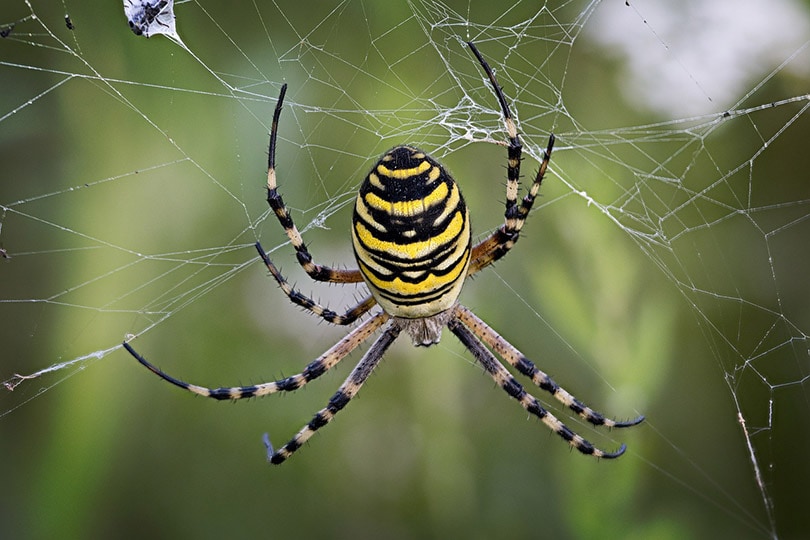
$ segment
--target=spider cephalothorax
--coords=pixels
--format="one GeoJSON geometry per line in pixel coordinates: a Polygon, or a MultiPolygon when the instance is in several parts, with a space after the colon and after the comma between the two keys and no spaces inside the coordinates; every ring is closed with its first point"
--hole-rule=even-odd
{"type": "Polygon", "coordinates": [[[514,368],[579,416],[596,426],[627,427],[641,423],[643,416],[625,422],[609,419],[583,404],[559,386],[498,333],[457,301],[464,280],[504,256],[516,243],[544,178],[555,140],[551,134],[541,165],[526,195],[518,202],[522,146],[507,102],[492,70],[472,42],[467,43],[483,68],[499,101],[508,135],[505,223],[476,245],[472,246],[469,213],[457,183],[438,162],[416,147],[397,146],[382,156],[362,183],[355,202],[351,228],[353,247],[359,270],[335,269],[315,264],[276,187],[275,152],[278,125],[287,86],[283,84],[275,110],[270,135],[267,189],[267,200],[296,251],[298,262],[313,280],[335,283],[365,283],[372,294],[341,314],[324,307],[291,287],[258,242],[255,246],[267,268],[291,301],[333,324],[349,325],[377,305],[382,308],[296,375],[267,383],[238,387],[207,388],[183,382],[155,368],[125,342],[124,347],[145,366],[164,379],[191,392],[211,398],[233,400],[295,390],[327,371],[381,329],[381,333],[324,408],[284,446],[275,451],[267,439],[268,459],[274,464],[282,463],[353,398],[394,341],[404,330],[416,346],[438,343],[443,328],[448,327],[502,389],[580,452],[604,458],[616,458],[626,450],[624,445],[614,452],[601,451],[561,422],[528,393],[496,357],[495,353],[514,368]]]}

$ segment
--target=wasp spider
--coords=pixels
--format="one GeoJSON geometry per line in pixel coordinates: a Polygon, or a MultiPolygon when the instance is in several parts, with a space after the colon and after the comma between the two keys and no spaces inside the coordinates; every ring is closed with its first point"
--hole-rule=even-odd
{"type": "Polygon", "coordinates": [[[439,163],[422,151],[410,146],[397,146],[382,156],[362,183],[355,202],[351,231],[357,270],[335,269],[315,264],[277,189],[275,159],[278,124],[286,89],[283,85],[274,112],[270,137],[267,188],[267,200],[295,250],[299,264],[313,280],[334,283],[366,283],[371,294],[356,305],[339,315],[293,289],[257,242],[256,247],[264,263],[290,301],[335,325],[349,325],[377,305],[382,308],[309,365],[301,373],[273,382],[237,387],[207,388],[183,382],[157,369],[125,342],[124,346],[139,362],[165,380],[198,395],[221,400],[232,400],[296,390],[322,375],[378,331],[382,331],[326,406],[286,444],[275,451],[265,436],[270,463],[281,464],[336,415],[355,396],[389,347],[404,330],[418,347],[437,343],[446,325],[502,389],[578,451],[602,458],[616,458],[626,450],[624,444],[614,452],[602,451],[566,426],[531,396],[494,355],[500,356],[522,375],[594,426],[627,427],[642,423],[644,416],[628,421],[614,421],[589,408],[557,384],[500,335],[457,300],[464,280],[501,258],[514,246],[535,200],[548,165],[555,139],[551,134],[543,161],[527,194],[518,202],[521,144],[511,111],[492,71],[472,41],[469,45],[488,78],[502,109],[508,140],[508,154],[505,223],[477,245],[472,245],[469,213],[457,183],[439,163]]]}

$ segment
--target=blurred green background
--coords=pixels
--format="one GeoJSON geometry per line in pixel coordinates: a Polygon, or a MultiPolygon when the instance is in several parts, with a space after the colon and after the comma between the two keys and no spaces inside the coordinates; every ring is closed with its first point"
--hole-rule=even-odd
{"type": "MultiPolygon", "coordinates": [[[[0,393],[1,525],[7,538],[290,536],[337,538],[498,537],[624,538],[801,537],[810,524],[802,503],[808,469],[808,266],[807,99],[739,117],[678,121],[650,113],[630,96],[620,57],[583,34],[594,4],[522,2],[508,9],[491,2],[393,3],[380,1],[316,5],[279,1],[263,8],[247,2],[184,3],[176,7],[178,30],[190,51],[160,36],[144,39],[131,34],[119,3],[31,2],[7,2],[0,10],[0,25],[20,21],[0,44],[0,245],[11,258],[0,260],[0,375],[5,381],[67,361],[70,365],[0,393]],[[290,84],[280,128],[279,184],[299,226],[319,263],[352,266],[348,227],[352,194],[376,157],[395,144],[416,144],[442,160],[462,186],[479,236],[502,223],[505,149],[482,139],[504,139],[495,101],[463,40],[475,38],[516,108],[527,149],[523,174],[533,175],[550,129],[559,140],[541,198],[514,253],[466,285],[461,299],[570,392],[610,417],[648,416],[639,428],[602,433],[549,406],[586,438],[607,449],[629,445],[621,460],[600,462],[573,452],[496,387],[448,332],[439,346],[415,350],[405,338],[395,345],[355,401],[285,465],[273,469],[265,463],[262,432],[280,446],[324,405],[360,355],[296,393],[232,404],[192,397],[158,380],[118,347],[127,334],[138,334],[134,347],[174,376],[208,386],[251,384],[296,373],[345,334],[290,306],[256,257],[252,243],[260,239],[296,285],[336,309],[353,303],[363,289],[309,283],[264,201],[267,132],[280,83],[290,84]],[[737,412],[743,412],[773,510],[769,518],[737,412]]],[[[807,93],[808,79],[781,71],[764,80],[777,65],[763,67],[741,109],[807,93]]],[[[605,3],[596,10],[626,9],[628,27],[643,24],[624,3],[605,3]]]]}

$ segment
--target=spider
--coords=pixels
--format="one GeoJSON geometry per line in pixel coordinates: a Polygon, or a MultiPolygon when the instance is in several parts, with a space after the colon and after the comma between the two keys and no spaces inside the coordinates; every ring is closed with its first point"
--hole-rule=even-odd
{"type": "Polygon", "coordinates": [[[612,452],[601,450],[570,429],[542,406],[538,399],[526,391],[497,358],[495,353],[544,391],[593,425],[622,428],[636,425],[644,420],[643,415],[628,421],[612,420],[588,407],[562,388],[476,315],[457,301],[464,280],[506,255],[516,242],[542,183],[556,139],[550,135],[545,154],[528,193],[518,202],[522,145],[508,104],[492,70],[472,41],[467,43],[487,76],[501,107],[508,138],[508,155],[505,222],[481,242],[473,246],[468,211],[457,183],[435,159],[413,146],[397,146],[383,155],[365,178],[356,197],[351,228],[353,248],[359,269],[337,269],[315,264],[277,189],[275,160],[278,125],[287,86],[283,84],[274,112],[270,134],[267,185],[267,200],[295,250],[299,264],[313,280],[341,284],[365,282],[371,294],[340,315],[293,289],[258,242],[254,245],[266,267],[290,301],[335,325],[349,325],[377,305],[382,308],[306,367],[301,373],[276,381],[241,387],[207,388],[177,380],[151,364],[126,342],[122,344],[140,363],[166,381],[198,395],[221,400],[234,400],[296,390],[325,373],[381,329],[379,335],[328,403],[288,443],[275,450],[265,434],[268,461],[280,465],[335,416],[356,395],[392,343],[404,331],[416,346],[428,346],[439,342],[443,328],[447,327],[505,392],[578,451],[599,458],[617,458],[625,452],[625,445],[612,452]]]}

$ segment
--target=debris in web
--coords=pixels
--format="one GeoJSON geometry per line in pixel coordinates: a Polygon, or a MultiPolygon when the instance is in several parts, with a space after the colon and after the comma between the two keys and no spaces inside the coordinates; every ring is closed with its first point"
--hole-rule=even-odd
{"type": "Polygon", "coordinates": [[[176,31],[175,18],[173,8],[174,0],[123,0],[124,10],[130,29],[138,36],[150,37],[154,35],[162,34],[180,41],[176,31]]]}
{"type": "Polygon", "coordinates": [[[4,22],[0,23],[0,38],[6,39],[14,33],[18,26],[23,26],[25,23],[36,20],[36,16],[32,14],[11,22],[4,22]]]}

